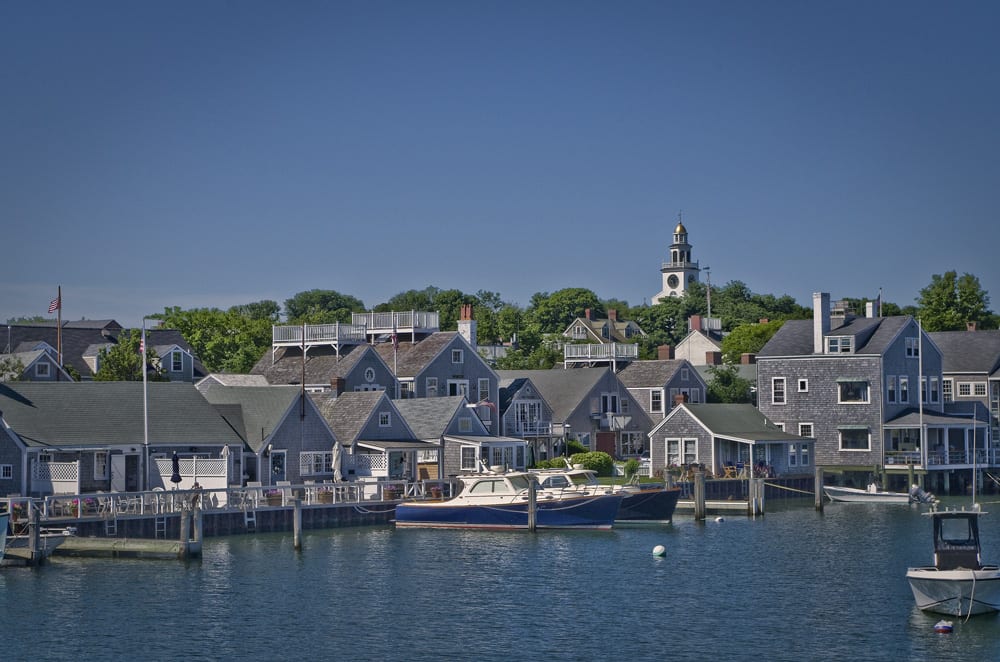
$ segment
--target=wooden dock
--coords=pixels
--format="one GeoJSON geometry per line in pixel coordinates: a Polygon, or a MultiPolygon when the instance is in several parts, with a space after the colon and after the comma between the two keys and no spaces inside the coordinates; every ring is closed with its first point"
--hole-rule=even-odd
{"type": "Polygon", "coordinates": [[[52,551],[52,556],[122,558],[170,559],[182,559],[192,556],[197,556],[200,549],[200,541],[192,541],[185,543],[178,541],[143,539],[121,539],[69,536],[52,551]],[[197,549],[192,549],[193,544],[197,544],[197,549]]]}

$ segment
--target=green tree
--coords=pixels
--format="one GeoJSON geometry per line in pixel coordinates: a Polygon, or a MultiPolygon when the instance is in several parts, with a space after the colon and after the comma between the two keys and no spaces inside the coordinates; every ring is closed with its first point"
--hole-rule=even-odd
{"type": "Polygon", "coordinates": [[[576,318],[585,316],[585,310],[590,309],[593,318],[603,318],[607,316],[597,296],[591,290],[583,288],[566,288],[551,294],[539,292],[533,295],[526,314],[542,333],[562,333],[576,318]]]}
{"type": "Polygon", "coordinates": [[[352,296],[342,294],[332,290],[314,289],[298,293],[285,301],[285,311],[288,322],[292,324],[324,324],[337,322],[350,323],[352,312],[364,312],[365,308],[362,301],[352,296]]]}
{"type": "MultiPolygon", "coordinates": [[[[118,336],[116,343],[100,350],[98,356],[98,371],[94,376],[94,381],[141,381],[143,377],[143,364],[140,344],[142,335],[140,330],[123,330],[118,336]]],[[[162,379],[158,370],[159,358],[155,350],[147,345],[146,351],[147,369],[147,378],[155,380],[162,379]]]]}
{"type": "Polygon", "coordinates": [[[975,276],[967,273],[958,278],[956,271],[949,271],[942,275],[934,274],[931,283],[921,290],[918,298],[919,316],[925,330],[932,331],[964,330],[967,322],[987,323],[993,319],[989,309],[989,296],[975,276]]]}
{"type": "Polygon", "coordinates": [[[22,316],[14,318],[8,318],[6,324],[11,325],[26,325],[49,324],[53,323],[57,320],[54,318],[49,318],[39,315],[33,316],[22,316]]]}
{"type": "Polygon", "coordinates": [[[200,308],[183,310],[178,307],[167,307],[163,314],[155,316],[162,319],[164,327],[178,330],[191,347],[192,351],[210,372],[247,373],[271,346],[273,324],[277,322],[273,302],[265,301],[235,306],[225,311],[215,308],[200,308]]]}
{"type": "Polygon", "coordinates": [[[785,322],[781,320],[775,320],[764,323],[749,323],[738,326],[723,338],[721,345],[723,354],[723,358],[726,362],[735,364],[740,362],[743,353],[757,354],[785,322]]]}
{"type": "Polygon", "coordinates": [[[0,382],[6,382],[21,381],[25,368],[22,361],[17,356],[4,356],[0,358],[0,382]]]}
{"type": "Polygon", "coordinates": [[[730,364],[725,364],[718,366],[709,366],[709,373],[711,377],[707,385],[707,401],[711,403],[753,403],[753,381],[740,377],[737,366],[730,364]]]}

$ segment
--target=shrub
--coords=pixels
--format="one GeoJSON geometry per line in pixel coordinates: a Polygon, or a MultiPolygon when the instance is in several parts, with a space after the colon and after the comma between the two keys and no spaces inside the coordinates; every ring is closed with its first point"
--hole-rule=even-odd
{"type": "Polygon", "coordinates": [[[633,458],[626,461],[624,465],[624,471],[626,479],[630,479],[638,473],[640,466],[639,460],[633,458]]]}
{"type": "Polygon", "coordinates": [[[567,450],[570,455],[588,452],[587,448],[580,442],[575,439],[571,439],[566,442],[567,450]]]}
{"type": "Polygon", "coordinates": [[[571,464],[581,464],[587,469],[595,471],[600,476],[611,476],[613,468],[613,459],[609,454],[599,451],[572,454],[570,460],[571,464]]]}

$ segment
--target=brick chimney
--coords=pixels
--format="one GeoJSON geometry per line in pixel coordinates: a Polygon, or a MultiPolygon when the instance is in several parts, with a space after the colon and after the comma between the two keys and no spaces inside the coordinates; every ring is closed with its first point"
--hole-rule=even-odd
{"type": "Polygon", "coordinates": [[[674,396],[674,406],[688,402],[688,395],[684,393],[681,393],[674,396]]]}
{"type": "Polygon", "coordinates": [[[462,304],[460,311],[460,318],[457,323],[457,329],[459,334],[475,349],[477,348],[477,327],[476,322],[473,318],[473,308],[471,304],[462,304]]]}
{"type": "Polygon", "coordinates": [[[613,309],[609,309],[608,312],[608,317],[610,321],[615,322],[617,321],[617,310],[613,309]]]}
{"type": "Polygon", "coordinates": [[[740,361],[742,365],[752,365],[756,363],[756,355],[752,353],[742,353],[741,356],[741,361],[740,361]]]}
{"type": "Polygon", "coordinates": [[[706,351],[705,362],[706,365],[721,365],[722,361],[722,351],[706,351]]]}
{"type": "Polygon", "coordinates": [[[967,322],[967,331],[972,332],[976,331],[977,329],[977,322],[973,321],[969,321],[971,322],[967,322]]]}
{"type": "Polygon", "coordinates": [[[334,397],[338,396],[345,391],[345,379],[342,377],[335,377],[330,379],[331,388],[331,392],[334,397]]]}
{"type": "Polygon", "coordinates": [[[590,320],[592,319],[591,314],[591,310],[590,308],[586,308],[584,312],[584,316],[586,320],[590,320]]]}
{"type": "Polygon", "coordinates": [[[702,331],[702,319],[700,315],[692,315],[689,319],[689,331],[702,331]]]}
{"type": "Polygon", "coordinates": [[[662,345],[657,348],[658,358],[660,360],[672,360],[674,357],[674,348],[670,345],[662,345]]]}

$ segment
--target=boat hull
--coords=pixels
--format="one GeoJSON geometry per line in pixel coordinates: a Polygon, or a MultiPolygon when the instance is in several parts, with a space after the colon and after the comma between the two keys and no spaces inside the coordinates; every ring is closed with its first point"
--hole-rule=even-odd
{"type": "Polygon", "coordinates": [[[9,522],[10,513],[2,513],[0,516],[0,561],[2,561],[6,545],[6,539],[9,522]]]}
{"type": "Polygon", "coordinates": [[[640,490],[632,493],[624,492],[622,502],[615,521],[634,522],[648,521],[653,522],[662,522],[671,521],[680,496],[680,488],[666,489],[640,490]]]}
{"type": "MultiPolygon", "coordinates": [[[[528,502],[492,504],[470,504],[443,502],[405,502],[396,505],[395,522],[396,527],[504,529],[529,529],[528,502]]],[[[541,529],[611,529],[623,498],[618,495],[602,495],[556,500],[538,500],[535,513],[535,527],[541,529]]]]}
{"type": "Polygon", "coordinates": [[[917,605],[921,610],[955,616],[973,615],[1000,611],[1000,568],[993,566],[987,566],[979,570],[960,569],[950,570],[939,570],[932,566],[926,567],[910,568],[906,574],[917,605]]]}
{"type": "Polygon", "coordinates": [[[852,488],[828,486],[824,486],[824,491],[829,498],[834,501],[849,502],[878,503],[907,504],[911,502],[911,498],[908,493],[886,492],[872,492],[864,490],[852,488]]]}

